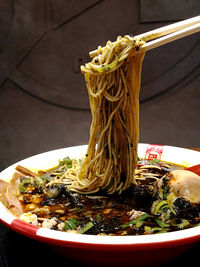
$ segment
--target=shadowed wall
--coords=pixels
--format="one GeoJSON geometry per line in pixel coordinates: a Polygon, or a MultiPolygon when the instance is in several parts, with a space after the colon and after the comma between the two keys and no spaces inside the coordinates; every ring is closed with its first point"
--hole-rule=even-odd
{"type": "MultiPolygon", "coordinates": [[[[107,40],[115,40],[118,35],[131,34],[135,35],[168,24],[177,20],[187,18],[198,14],[200,9],[198,1],[182,1],[181,12],[179,7],[170,8],[170,0],[165,1],[107,0],[67,0],[38,0],[16,1],[0,0],[0,142],[0,170],[17,161],[31,155],[53,149],[74,145],[84,144],[88,142],[90,121],[91,121],[87,92],[82,74],[80,72],[80,65],[89,60],[88,53],[99,45],[104,45],[107,40]]],[[[186,147],[199,147],[200,122],[200,91],[199,87],[200,77],[200,35],[199,33],[151,51],[147,52],[143,65],[142,82],[140,100],[141,104],[140,117],[140,142],[174,145],[186,147]]]]}

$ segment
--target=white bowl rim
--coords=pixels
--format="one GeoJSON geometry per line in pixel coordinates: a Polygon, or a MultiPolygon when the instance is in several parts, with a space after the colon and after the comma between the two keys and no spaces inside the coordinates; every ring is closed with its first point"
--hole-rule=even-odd
{"type": "MultiPolygon", "coordinates": [[[[178,242],[192,242],[192,240],[200,240],[200,226],[187,229],[167,233],[147,235],[129,236],[105,236],[89,235],[68,233],[34,226],[21,221],[15,217],[6,209],[2,203],[0,203],[0,221],[9,227],[30,237],[48,242],[59,244],[59,242],[67,246],[69,244],[75,246],[79,244],[98,245],[109,245],[113,246],[120,245],[136,246],[145,245],[162,244],[178,242]],[[26,224],[26,231],[23,229],[26,224]]],[[[37,169],[47,169],[52,166],[56,166],[59,160],[66,156],[75,157],[81,153],[84,157],[87,149],[87,145],[82,145],[80,146],[76,146],[58,149],[46,152],[29,157],[14,164],[4,170],[0,174],[0,179],[9,180],[14,172],[15,167],[20,164],[33,170],[37,169]]],[[[162,160],[187,166],[195,165],[200,163],[200,152],[183,148],[172,146],[148,144],[140,143],[138,147],[138,153],[139,157],[144,154],[147,149],[151,148],[156,151],[160,150],[162,152],[160,156],[162,160]]]]}

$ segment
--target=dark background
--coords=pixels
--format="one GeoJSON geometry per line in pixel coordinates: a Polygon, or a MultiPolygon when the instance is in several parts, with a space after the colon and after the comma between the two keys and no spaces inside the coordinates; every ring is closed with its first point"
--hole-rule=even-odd
{"type": "MultiPolygon", "coordinates": [[[[86,144],[89,137],[90,115],[88,99],[83,77],[79,69],[81,64],[89,60],[88,52],[97,48],[98,44],[104,45],[107,40],[115,40],[118,35],[131,34],[135,35],[183,19],[198,15],[200,10],[200,2],[195,0],[98,0],[0,0],[0,170],[21,159],[41,152],[73,145],[86,144]]],[[[140,98],[140,142],[172,145],[184,147],[199,147],[200,121],[200,90],[199,86],[200,78],[200,37],[198,33],[154,50],[147,52],[143,65],[142,82],[140,98]]],[[[45,246],[21,236],[0,225],[1,251],[0,266],[18,266],[25,255],[24,251],[30,250],[40,254],[42,250],[49,254],[52,262],[58,260],[56,254],[51,254],[45,246]]],[[[196,252],[200,245],[196,247],[183,257],[185,263],[189,264],[189,257],[192,256],[193,261],[197,260],[196,252]]]]}

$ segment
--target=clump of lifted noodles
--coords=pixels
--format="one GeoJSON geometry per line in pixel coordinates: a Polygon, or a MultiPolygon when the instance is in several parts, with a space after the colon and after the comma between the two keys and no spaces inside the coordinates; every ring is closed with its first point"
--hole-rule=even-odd
{"type": "Polygon", "coordinates": [[[120,193],[129,187],[132,183],[136,183],[134,179],[134,173],[137,162],[137,149],[139,138],[139,98],[141,75],[142,63],[145,53],[143,48],[139,49],[145,42],[127,35],[123,37],[119,36],[115,42],[108,41],[105,47],[99,47],[95,54],[91,62],[81,67],[82,74],[84,73],[88,91],[92,116],[92,121],[90,129],[90,136],[87,153],[78,175],[75,175],[69,189],[82,193],[90,194],[102,190],[108,194],[112,194],[116,192],[120,193]]]}

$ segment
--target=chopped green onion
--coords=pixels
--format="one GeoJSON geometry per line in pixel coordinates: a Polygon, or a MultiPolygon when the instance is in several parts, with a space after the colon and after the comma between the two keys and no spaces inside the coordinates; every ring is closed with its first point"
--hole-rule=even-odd
{"type": "Polygon", "coordinates": [[[75,218],[71,218],[70,220],[72,223],[79,224],[79,223],[75,218]]]}
{"type": "Polygon", "coordinates": [[[66,165],[68,167],[66,168],[71,168],[72,166],[72,161],[69,157],[69,156],[66,157],[62,159],[64,160],[60,160],[59,163],[60,166],[66,165]]]}
{"type": "Polygon", "coordinates": [[[133,225],[134,223],[134,221],[131,221],[126,223],[120,226],[123,228],[125,228],[133,225]]]}
{"type": "Polygon", "coordinates": [[[152,216],[148,214],[145,214],[141,216],[135,220],[135,224],[138,229],[141,225],[142,227],[142,223],[143,224],[145,219],[149,217],[153,217],[152,216]]]}
{"type": "Polygon", "coordinates": [[[165,233],[167,232],[167,229],[164,229],[159,227],[155,227],[153,228],[152,229],[152,233],[156,232],[158,233],[156,234],[165,233]],[[158,231],[159,232],[157,232],[157,231],[158,231]]]}
{"type": "Polygon", "coordinates": [[[141,216],[140,217],[125,224],[121,225],[122,228],[124,228],[134,225],[138,228],[141,227],[144,222],[146,218],[152,217],[152,216],[148,214],[145,214],[141,216]]]}
{"type": "Polygon", "coordinates": [[[103,65],[105,64],[99,65],[97,65],[90,63],[90,66],[96,71],[100,73],[101,73],[111,70],[116,67],[118,62],[118,58],[116,57],[114,61],[109,64],[103,65]]]}
{"type": "Polygon", "coordinates": [[[148,226],[144,226],[144,229],[145,233],[150,234],[152,233],[152,228],[148,226]]]}
{"type": "Polygon", "coordinates": [[[67,219],[65,222],[64,230],[67,230],[76,229],[78,224],[80,223],[76,220],[77,219],[72,218],[68,221],[67,219]]]}
{"type": "Polygon", "coordinates": [[[41,177],[37,176],[34,178],[34,182],[35,182],[37,186],[42,186],[44,183],[44,181],[41,177]]]}
{"type": "MultiPolygon", "coordinates": [[[[40,177],[44,182],[45,183],[49,182],[54,179],[53,177],[49,176],[40,176],[40,177]]],[[[52,174],[53,174],[53,173],[52,172],[52,174]]]]}
{"type": "Polygon", "coordinates": [[[88,222],[88,223],[78,230],[78,233],[82,234],[85,233],[95,225],[91,222],[88,222]]]}
{"type": "Polygon", "coordinates": [[[169,208],[162,214],[164,215],[162,215],[165,220],[165,221],[170,220],[171,214],[171,210],[169,208]]]}
{"type": "Polygon", "coordinates": [[[151,234],[156,232],[157,234],[162,233],[166,233],[167,231],[166,227],[165,229],[164,229],[160,227],[154,227],[152,228],[148,226],[144,226],[145,233],[147,234],[151,234]]]}
{"type": "Polygon", "coordinates": [[[155,222],[161,227],[169,227],[169,224],[166,223],[161,220],[157,219],[155,219],[155,222]]]}
{"type": "Polygon", "coordinates": [[[154,210],[154,214],[158,214],[160,209],[164,209],[164,208],[168,207],[168,204],[166,200],[163,200],[159,202],[156,206],[154,210]]]}
{"type": "Polygon", "coordinates": [[[159,209],[163,210],[169,208],[168,204],[164,205],[159,209]]]}
{"type": "Polygon", "coordinates": [[[181,223],[177,226],[181,229],[182,229],[189,225],[190,224],[188,220],[184,219],[182,219],[182,223],[181,223]]]}
{"type": "Polygon", "coordinates": [[[26,179],[22,180],[22,181],[19,185],[19,190],[22,192],[26,192],[26,188],[23,186],[26,184],[30,184],[31,183],[31,179],[26,179]]]}
{"type": "Polygon", "coordinates": [[[188,220],[184,219],[181,219],[181,223],[172,223],[173,226],[177,226],[179,229],[183,229],[190,224],[188,220]]]}
{"type": "Polygon", "coordinates": [[[101,213],[98,213],[96,217],[97,220],[100,221],[101,221],[102,217],[101,213]]]}
{"type": "Polygon", "coordinates": [[[169,206],[169,207],[174,214],[176,215],[176,213],[174,209],[173,204],[174,202],[177,198],[173,192],[171,193],[167,196],[167,202],[169,206]]]}

